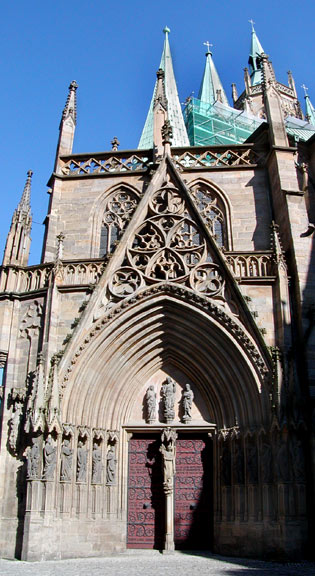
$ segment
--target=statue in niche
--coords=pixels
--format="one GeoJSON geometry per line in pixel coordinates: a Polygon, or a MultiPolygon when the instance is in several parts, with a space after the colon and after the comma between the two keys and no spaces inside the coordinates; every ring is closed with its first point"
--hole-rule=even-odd
{"type": "Polygon", "coordinates": [[[222,449],[222,454],[220,459],[221,469],[221,473],[222,485],[230,485],[231,483],[231,457],[229,445],[223,444],[222,449]]]}
{"type": "Polygon", "coordinates": [[[173,421],[175,417],[174,405],[175,403],[175,395],[176,385],[175,381],[168,377],[162,386],[162,393],[164,413],[164,418],[167,424],[173,421]]]}
{"type": "Polygon", "coordinates": [[[233,464],[234,480],[236,484],[244,484],[244,460],[242,444],[236,443],[235,446],[233,464]]]}
{"type": "Polygon", "coordinates": [[[51,435],[49,434],[46,440],[44,447],[44,461],[43,480],[51,480],[53,479],[56,462],[56,447],[53,442],[51,435]]]}
{"type": "Polygon", "coordinates": [[[165,430],[164,429],[161,438],[162,443],[160,447],[160,451],[162,455],[163,459],[163,468],[164,480],[163,485],[165,494],[170,494],[173,490],[173,481],[175,473],[175,461],[176,457],[175,446],[177,435],[175,431],[169,428],[165,430]]]}
{"type": "Polygon", "coordinates": [[[32,480],[40,478],[39,477],[40,454],[38,442],[38,438],[32,438],[32,446],[28,448],[26,452],[27,464],[27,475],[28,479],[32,480]]]}
{"type": "Polygon", "coordinates": [[[154,422],[156,419],[156,393],[153,385],[150,385],[148,389],[147,390],[145,398],[146,402],[147,418],[147,422],[150,423],[154,422]]]}
{"type": "Polygon", "coordinates": [[[190,384],[186,383],[185,388],[182,393],[182,398],[183,416],[182,418],[183,422],[187,422],[191,420],[192,416],[191,413],[194,396],[194,394],[191,388],[190,384]]]}
{"type": "Polygon", "coordinates": [[[289,480],[290,475],[289,470],[289,465],[288,454],[287,443],[284,441],[280,441],[278,448],[277,458],[276,463],[277,461],[277,467],[278,477],[279,481],[285,482],[289,480]]]}
{"type": "Polygon", "coordinates": [[[70,445],[70,440],[67,438],[65,438],[62,445],[61,450],[61,480],[64,481],[71,481],[72,463],[73,450],[70,445]]]}
{"type": "Polygon", "coordinates": [[[93,445],[92,458],[92,483],[95,484],[100,484],[101,482],[102,470],[102,456],[101,449],[95,441],[93,445]]]}
{"type": "Polygon", "coordinates": [[[264,442],[262,446],[262,479],[263,483],[268,483],[272,482],[272,452],[270,444],[266,442],[264,442]]]}
{"type": "Polygon", "coordinates": [[[115,445],[110,445],[110,446],[107,453],[106,462],[106,483],[107,485],[111,485],[115,484],[116,478],[116,469],[117,465],[116,452],[115,445]]]}
{"type": "Polygon", "coordinates": [[[77,453],[77,482],[86,482],[87,462],[88,451],[82,440],[79,440],[78,444],[77,453]]]}
{"type": "Polygon", "coordinates": [[[254,484],[258,482],[258,463],[257,450],[256,445],[252,444],[250,444],[247,448],[247,453],[248,475],[248,482],[254,484]]]}
{"type": "Polygon", "coordinates": [[[304,455],[303,446],[301,440],[294,435],[291,440],[290,447],[291,456],[292,460],[294,477],[295,481],[304,481],[305,477],[305,468],[304,455]]]}

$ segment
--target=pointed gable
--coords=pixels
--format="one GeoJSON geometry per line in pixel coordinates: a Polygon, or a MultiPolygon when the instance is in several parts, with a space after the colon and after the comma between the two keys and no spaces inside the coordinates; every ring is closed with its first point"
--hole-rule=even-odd
{"type": "MultiPolygon", "coordinates": [[[[164,30],[165,37],[164,46],[160,64],[160,69],[164,70],[165,76],[164,80],[165,84],[165,91],[167,102],[168,118],[173,129],[172,146],[189,146],[189,140],[187,134],[177,90],[176,82],[174,74],[171,54],[168,37],[169,30],[166,26],[164,30]]],[[[153,112],[154,102],[156,94],[158,82],[156,81],[150,106],[138,147],[140,149],[148,149],[153,147],[153,112]]]]}

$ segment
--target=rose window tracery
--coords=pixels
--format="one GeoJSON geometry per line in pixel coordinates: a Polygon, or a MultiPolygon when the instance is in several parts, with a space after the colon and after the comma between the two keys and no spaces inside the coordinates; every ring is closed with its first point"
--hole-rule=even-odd
{"type": "Polygon", "coordinates": [[[107,200],[102,221],[100,245],[100,256],[103,256],[108,253],[112,252],[116,241],[120,238],[122,233],[126,227],[138,203],[138,198],[136,194],[129,190],[119,190],[111,194],[107,200]]]}

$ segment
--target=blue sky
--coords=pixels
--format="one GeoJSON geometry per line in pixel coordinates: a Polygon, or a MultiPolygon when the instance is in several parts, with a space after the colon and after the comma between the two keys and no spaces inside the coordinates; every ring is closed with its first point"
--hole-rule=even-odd
{"type": "Polygon", "coordinates": [[[315,106],[314,54],[315,50],[314,19],[314,2],[309,0],[300,3],[290,0],[256,2],[224,0],[161,0],[157,2],[140,0],[114,2],[106,0],[87,1],[75,0],[42,2],[38,0],[5,0],[2,6],[0,44],[2,60],[1,121],[1,153],[3,161],[1,173],[0,250],[1,259],[12,214],[20,198],[28,169],[34,170],[32,191],[33,230],[30,264],[40,261],[44,219],[48,206],[47,182],[52,172],[60,119],[70,81],[74,79],[78,82],[78,121],[73,152],[92,152],[110,149],[110,140],[117,134],[123,150],[137,147],[151,97],[163,44],[163,29],[166,24],[171,30],[170,41],[179,94],[182,102],[193,92],[198,93],[204,65],[205,41],[211,41],[214,60],[230,102],[231,83],[236,82],[239,92],[243,90],[243,69],[247,64],[250,41],[250,19],[254,19],[256,31],[264,49],[271,57],[278,81],[287,83],[287,70],[292,70],[304,109],[302,83],[307,84],[312,102],[315,106]]]}

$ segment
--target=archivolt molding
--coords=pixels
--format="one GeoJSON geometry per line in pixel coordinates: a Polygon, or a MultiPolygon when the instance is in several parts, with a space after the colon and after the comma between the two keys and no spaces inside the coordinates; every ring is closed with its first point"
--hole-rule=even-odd
{"type": "MultiPolygon", "coordinates": [[[[99,397],[93,399],[93,413],[100,406],[107,406],[112,400],[106,391],[107,383],[110,389],[120,387],[119,402],[114,403],[111,426],[119,427],[119,418],[128,419],[128,407],[130,403],[130,386],[125,387],[125,381],[132,380],[134,387],[144,382],[158,369],[165,358],[172,363],[187,366],[193,380],[199,371],[199,386],[205,387],[207,377],[221,384],[212,388],[210,402],[212,413],[216,410],[215,406],[226,406],[222,409],[233,415],[245,409],[232,405],[239,402],[243,406],[250,404],[246,409],[255,412],[263,409],[257,407],[258,397],[264,396],[264,403],[269,395],[268,385],[271,372],[269,358],[260,351],[239,323],[214,303],[182,287],[167,284],[162,287],[154,286],[124,300],[109,311],[107,315],[98,320],[81,342],[72,358],[63,357],[60,367],[61,392],[64,396],[63,405],[63,418],[72,419],[85,408],[84,401],[91,402],[90,397],[85,390],[91,377],[86,366],[90,366],[96,379],[103,372],[102,392],[97,392],[99,397]],[[202,371],[198,360],[191,356],[191,340],[195,341],[196,351],[204,357],[204,365],[202,371]],[[70,397],[73,393],[78,395],[73,413],[68,413],[70,397]],[[232,393],[227,383],[230,379],[238,391],[238,400],[230,398],[232,393]],[[221,365],[219,372],[214,359],[214,346],[221,365]],[[211,330],[212,345],[205,343],[211,330]],[[251,383],[252,393],[247,390],[245,380],[251,383]],[[164,332],[163,325],[166,321],[167,327],[164,332]],[[222,352],[219,346],[222,339],[222,352]],[[225,376],[220,375],[224,370],[225,376]],[[254,395],[250,401],[250,394],[254,395]]],[[[105,415],[98,414],[99,420],[90,425],[100,426],[105,415]]],[[[84,421],[88,422],[91,415],[84,414],[84,421]]],[[[249,416],[244,413],[242,419],[247,421],[249,416]]],[[[265,418],[268,411],[268,407],[264,406],[265,418]]],[[[224,422],[224,413],[219,418],[224,422]]]]}

